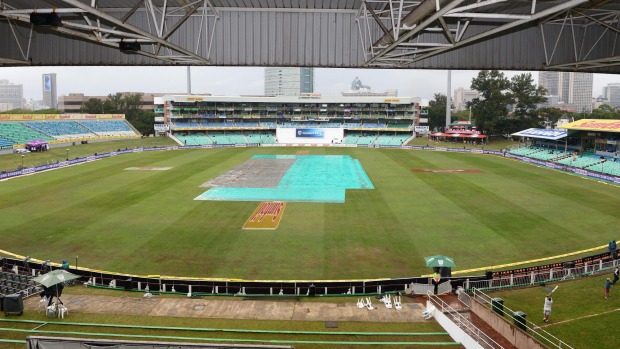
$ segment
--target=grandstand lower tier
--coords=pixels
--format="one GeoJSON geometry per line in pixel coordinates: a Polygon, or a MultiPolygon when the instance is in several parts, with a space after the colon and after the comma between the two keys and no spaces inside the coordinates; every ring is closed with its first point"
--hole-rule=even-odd
{"type": "Polygon", "coordinates": [[[620,176],[620,158],[618,155],[614,156],[606,156],[597,154],[593,151],[586,151],[578,154],[571,150],[553,149],[534,146],[524,146],[508,150],[512,154],[539,160],[555,163],[560,165],[573,167],[606,174],[614,176],[620,176]]]}
{"type": "Polygon", "coordinates": [[[124,119],[108,119],[88,120],[80,119],[78,120],[48,120],[26,121],[12,121],[0,122],[0,149],[8,149],[20,146],[34,140],[40,140],[50,143],[62,143],[76,141],[116,138],[133,138],[142,136],[124,119]]]}
{"type": "Polygon", "coordinates": [[[246,144],[338,144],[363,145],[370,146],[375,145],[398,146],[406,144],[410,139],[414,137],[412,133],[408,132],[372,132],[350,131],[345,132],[341,129],[337,132],[328,132],[322,133],[318,131],[311,136],[299,136],[295,133],[295,129],[289,129],[279,133],[277,130],[251,131],[229,131],[174,132],[169,136],[180,145],[196,145],[233,144],[237,145],[246,144]]]}

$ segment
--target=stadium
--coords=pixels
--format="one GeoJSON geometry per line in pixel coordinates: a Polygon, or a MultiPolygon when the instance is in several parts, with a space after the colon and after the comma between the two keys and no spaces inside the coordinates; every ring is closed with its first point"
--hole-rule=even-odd
{"type": "MultiPolygon", "coordinates": [[[[137,291],[156,290],[161,294],[207,296],[311,296],[363,295],[389,293],[412,293],[416,285],[429,284],[424,257],[439,254],[453,257],[459,268],[453,268],[450,288],[485,289],[544,284],[574,274],[586,274],[611,268],[609,255],[602,252],[600,245],[611,238],[618,223],[615,178],[601,167],[601,151],[614,154],[609,147],[582,153],[576,162],[567,143],[543,138],[527,143],[517,143],[510,151],[486,149],[481,144],[459,149],[450,140],[422,145],[392,145],[380,143],[391,137],[413,139],[415,124],[370,116],[361,120],[315,119],[232,117],[211,119],[205,115],[175,117],[173,108],[167,130],[177,145],[116,150],[81,156],[72,153],[104,139],[136,139],[140,136],[119,115],[14,115],[2,122],[3,138],[16,144],[20,138],[40,138],[50,143],[61,161],[1,174],[6,179],[0,187],[3,206],[1,218],[5,269],[38,270],[45,260],[75,259],[76,269],[94,287],[137,291]],[[212,142],[187,146],[176,133],[212,142]],[[533,273],[540,274],[535,281],[513,282],[514,275],[533,273]],[[314,131],[297,139],[291,130],[314,131]],[[343,135],[341,142],[333,143],[335,129],[343,135]],[[357,134],[372,133],[370,144],[357,134]],[[247,137],[257,131],[271,137],[247,137]]],[[[571,131],[571,148],[599,142],[590,140],[582,119],[571,131]]],[[[614,121],[598,121],[602,140],[613,138],[614,121]]],[[[471,131],[455,125],[453,131],[464,135],[471,131]]],[[[611,155],[608,168],[615,164],[611,155]]]]}
{"type": "MultiPolygon", "coordinates": [[[[116,110],[107,114],[0,114],[0,288],[2,309],[0,346],[10,348],[107,347],[130,348],[395,348],[616,348],[612,334],[618,308],[611,279],[618,263],[615,235],[618,224],[618,123],[613,120],[580,120],[549,129],[517,129],[508,111],[512,99],[529,128],[542,121],[530,92],[504,99],[507,88],[492,88],[502,99],[497,104],[489,93],[475,116],[481,129],[471,122],[451,124],[450,112],[429,136],[420,99],[368,93],[356,100],[301,93],[297,97],[193,95],[189,67],[285,67],[478,70],[485,69],[618,74],[618,2],[586,0],[506,1],[497,0],[347,1],[184,0],[112,1],[57,0],[43,1],[3,0],[0,6],[0,67],[63,66],[187,66],[187,92],[157,98],[156,137],[145,137],[116,110]],[[488,121],[501,121],[506,127],[488,128],[488,121]],[[556,303],[548,320],[551,293],[556,303]]],[[[44,104],[55,108],[55,75],[45,73],[42,82],[44,104]]],[[[562,100],[584,116],[590,111],[591,95],[584,98],[562,100]]],[[[580,89],[568,79],[554,97],[580,89]]],[[[409,81],[427,88],[432,81],[409,81]]],[[[119,80],[142,79],[129,73],[119,80]]],[[[16,97],[8,103],[22,105],[23,98],[16,97]]],[[[83,76],[92,85],[106,84],[83,76]]],[[[11,97],[20,88],[10,85],[11,97]]]]}

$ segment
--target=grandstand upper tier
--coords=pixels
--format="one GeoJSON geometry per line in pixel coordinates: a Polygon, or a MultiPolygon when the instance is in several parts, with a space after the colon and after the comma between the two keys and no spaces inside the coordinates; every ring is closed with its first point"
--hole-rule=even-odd
{"type": "Polygon", "coordinates": [[[324,96],[320,94],[312,93],[295,96],[226,96],[194,95],[166,95],[155,99],[155,112],[161,114],[155,121],[163,123],[156,126],[160,133],[167,133],[182,144],[192,145],[266,143],[310,143],[315,144],[330,143],[400,145],[414,135],[414,126],[419,125],[421,99],[416,97],[354,96],[324,96]]]}
{"type": "Polygon", "coordinates": [[[33,140],[42,140],[52,144],[65,142],[115,138],[129,138],[141,136],[124,118],[123,114],[0,114],[0,149],[5,148],[18,147],[33,140]]]}

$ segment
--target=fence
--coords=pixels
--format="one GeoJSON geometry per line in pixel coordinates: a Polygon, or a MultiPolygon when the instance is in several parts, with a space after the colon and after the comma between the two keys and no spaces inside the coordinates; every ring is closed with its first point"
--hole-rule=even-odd
{"type": "Polygon", "coordinates": [[[544,344],[553,348],[574,349],[572,347],[553,335],[526,319],[521,317],[515,319],[515,313],[518,313],[505,306],[499,307],[493,307],[492,298],[480,290],[474,288],[471,294],[473,299],[478,301],[488,308],[493,308],[496,313],[501,312],[502,316],[507,316],[510,321],[516,324],[518,322],[526,328],[524,330],[529,331],[531,336],[544,344]]]}
{"type": "MultiPolygon", "coordinates": [[[[167,276],[152,277],[91,270],[86,268],[72,269],[70,271],[83,277],[79,282],[87,283],[92,286],[123,290],[144,292],[147,288],[150,292],[163,293],[188,294],[195,296],[240,296],[247,297],[258,296],[291,297],[308,296],[369,295],[400,292],[405,294],[411,288],[412,294],[424,294],[433,288],[428,277],[416,277],[393,279],[326,281],[319,280],[297,281],[286,281],[216,280],[196,278],[186,279],[167,276]]],[[[566,262],[495,272],[488,272],[480,276],[451,277],[448,282],[441,283],[438,288],[438,294],[448,293],[461,286],[466,292],[474,289],[485,290],[524,287],[550,282],[578,278],[611,269],[617,265],[617,260],[612,260],[607,252],[566,262]],[[565,268],[570,265],[575,267],[565,268]]],[[[0,258],[0,270],[17,270],[20,275],[36,276],[42,269],[43,261],[8,258],[0,258]]]]}
{"type": "MultiPolygon", "coordinates": [[[[503,271],[499,278],[493,278],[486,280],[465,280],[464,287],[468,292],[474,289],[481,290],[491,290],[521,287],[539,285],[539,284],[578,278],[609,270],[615,268],[618,264],[618,260],[610,260],[606,261],[602,258],[595,262],[585,262],[583,265],[570,268],[565,268],[561,266],[557,269],[551,268],[538,271],[531,269],[523,274],[508,274],[503,271]]],[[[569,262],[564,265],[574,265],[575,262],[569,262]]]]}

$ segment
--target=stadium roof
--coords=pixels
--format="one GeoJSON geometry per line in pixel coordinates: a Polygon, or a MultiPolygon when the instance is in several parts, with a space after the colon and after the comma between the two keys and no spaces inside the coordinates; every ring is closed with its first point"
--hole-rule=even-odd
{"type": "Polygon", "coordinates": [[[0,65],[178,65],[350,67],[482,69],[548,70],[569,70],[595,72],[620,72],[620,58],[615,49],[616,37],[619,32],[620,2],[607,0],[372,0],[132,0],[2,0],[0,7],[0,65]],[[49,26],[31,25],[31,13],[41,15],[33,22],[49,26]]]}
{"type": "Polygon", "coordinates": [[[616,133],[620,132],[620,120],[596,119],[583,119],[559,126],[559,128],[563,128],[569,130],[598,131],[596,132],[611,132],[616,133]]]}
{"type": "Polygon", "coordinates": [[[568,132],[567,130],[549,129],[531,128],[511,134],[513,136],[520,136],[524,137],[546,139],[553,140],[557,140],[566,137],[568,132]]]}

